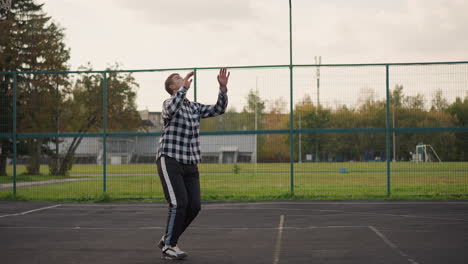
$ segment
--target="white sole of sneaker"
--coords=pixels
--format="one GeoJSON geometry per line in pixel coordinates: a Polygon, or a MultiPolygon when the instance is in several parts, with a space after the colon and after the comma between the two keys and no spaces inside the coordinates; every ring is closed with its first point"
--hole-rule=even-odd
{"type": "Polygon", "coordinates": [[[161,259],[168,260],[182,260],[187,257],[187,255],[183,255],[178,257],[174,257],[163,253],[161,257],[161,259]]]}

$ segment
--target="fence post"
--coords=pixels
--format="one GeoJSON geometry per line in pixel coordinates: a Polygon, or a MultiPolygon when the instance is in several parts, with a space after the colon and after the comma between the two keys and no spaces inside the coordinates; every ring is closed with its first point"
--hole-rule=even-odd
{"type": "Polygon", "coordinates": [[[16,181],[17,183],[17,124],[16,120],[17,116],[17,72],[14,72],[13,77],[13,100],[12,104],[13,110],[13,116],[12,120],[13,130],[13,136],[12,140],[13,148],[13,196],[16,196],[17,190],[16,181]]]}
{"type": "Polygon", "coordinates": [[[293,71],[292,48],[292,9],[291,0],[289,0],[289,29],[290,51],[290,62],[289,66],[290,74],[290,126],[289,130],[290,140],[290,191],[291,195],[294,195],[294,139],[294,135],[293,130],[294,126],[293,104],[294,106],[293,99],[293,71]]]}
{"type": "Polygon", "coordinates": [[[197,102],[197,70],[198,69],[194,68],[194,102],[197,102]]]}
{"type": "Polygon", "coordinates": [[[387,186],[387,196],[390,196],[391,192],[391,183],[390,179],[391,175],[390,166],[390,117],[390,99],[389,78],[389,66],[387,63],[386,68],[386,134],[386,164],[387,186]]]}
{"type": "Polygon", "coordinates": [[[104,72],[103,75],[104,79],[103,80],[103,155],[102,159],[103,163],[103,192],[106,193],[107,189],[107,110],[108,106],[107,99],[107,72],[104,72]]]}

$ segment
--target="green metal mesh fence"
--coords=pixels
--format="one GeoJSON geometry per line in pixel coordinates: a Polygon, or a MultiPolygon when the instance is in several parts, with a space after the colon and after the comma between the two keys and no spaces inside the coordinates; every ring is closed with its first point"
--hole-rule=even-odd
{"type": "MultiPolygon", "coordinates": [[[[203,199],[273,199],[295,195],[308,198],[397,197],[468,195],[468,63],[428,63],[423,64],[325,65],[308,65],[245,67],[232,67],[229,88],[229,105],[225,115],[201,120],[201,138],[202,162],[199,167],[203,199]]],[[[187,96],[189,100],[211,105],[216,101],[218,89],[216,68],[125,71],[1,73],[0,174],[0,195],[7,196],[13,194],[36,200],[67,199],[91,199],[105,192],[113,197],[125,199],[164,199],[155,164],[156,153],[163,123],[161,115],[162,103],[169,96],[164,89],[164,81],[173,71],[184,75],[192,70],[196,71],[195,81],[187,96]]]]}

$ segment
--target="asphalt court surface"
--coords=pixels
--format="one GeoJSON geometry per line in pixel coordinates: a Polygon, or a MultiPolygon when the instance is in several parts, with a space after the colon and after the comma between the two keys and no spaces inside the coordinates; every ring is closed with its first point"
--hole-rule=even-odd
{"type": "Polygon", "coordinates": [[[175,263],[395,263],[467,263],[468,255],[468,201],[345,201],[341,202],[301,201],[237,203],[203,203],[201,213],[179,240],[179,247],[188,253],[189,257],[182,261],[162,260],[160,251],[155,245],[164,232],[167,213],[167,203],[70,203],[14,202],[0,201],[0,263],[175,263]]]}

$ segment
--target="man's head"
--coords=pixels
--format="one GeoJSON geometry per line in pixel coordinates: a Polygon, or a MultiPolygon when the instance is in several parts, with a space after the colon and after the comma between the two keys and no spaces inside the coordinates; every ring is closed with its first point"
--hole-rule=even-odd
{"type": "Polygon", "coordinates": [[[184,81],[182,77],[177,73],[171,73],[173,74],[169,75],[165,82],[165,90],[171,95],[172,95],[178,91],[183,85],[184,81]]]}

